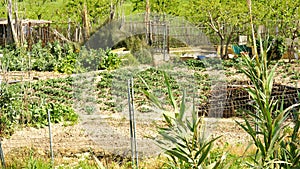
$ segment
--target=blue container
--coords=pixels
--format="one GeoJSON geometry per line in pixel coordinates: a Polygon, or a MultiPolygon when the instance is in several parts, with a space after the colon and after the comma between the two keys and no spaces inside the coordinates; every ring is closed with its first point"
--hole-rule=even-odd
{"type": "Polygon", "coordinates": [[[197,58],[197,60],[202,60],[206,58],[206,56],[202,55],[198,55],[197,58]]]}

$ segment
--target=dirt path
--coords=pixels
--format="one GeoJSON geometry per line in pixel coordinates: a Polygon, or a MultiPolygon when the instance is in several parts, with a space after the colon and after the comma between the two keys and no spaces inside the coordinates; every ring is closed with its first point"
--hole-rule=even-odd
{"type": "MultiPolygon", "coordinates": [[[[79,153],[89,152],[91,150],[97,154],[101,154],[105,153],[109,154],[113,154],[125,157],[131,156],[130,155],[129,121],[125,118],[121,118],[115,114],[108,115],[85,117],[85,121],[73,126],[68,126],[66,127],[61,124],[57,124],[53,125],[53,141],[55,157],[68,157],[73,156],[79,153]]],[[[48,128],[34,129],[36,128],[25,128],[25,129],[17,131],[14,135],[9,138],[2,141],[3,150],[5,154],[9,154],[21,148],[33,148],[42,156],[49,154],[49,137],[48,128]]],[[[244,144],[248,142],[249,138],[236,124],[233,119],[207,119],[207,132],[212,134],[214,136],[222,135],[222,138],[217,141],[216,146],[222,146],[227,143],[233,146],[237,144],[244,144]]],[[[147,137],[156,135],[154,122],[148,122],[137,121],[137,137],[138,151],[140,156],[149,156],[158,155],[161,151],[153,141],[147,137]]]]}

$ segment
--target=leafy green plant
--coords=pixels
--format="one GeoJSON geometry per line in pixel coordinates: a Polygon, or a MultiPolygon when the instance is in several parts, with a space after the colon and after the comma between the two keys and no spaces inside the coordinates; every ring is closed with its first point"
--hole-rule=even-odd
{"type": "Polygon", "coordinates": [[[279,36],[273,37],[275,36],[267,36],[265,40],[262,41],[262,43],[257,42],[257,49],[260,51],[261,48],[265,48],[266,49],[266,53],[268,60],[277,60],[281,59],[281,58],[286,51],[287,49],[284,40],[284,38],[279,36]],[[262,45],[262,46],[260,45],[261,43],[262,45]]]}
{"type": "MultiPolygon", "coordinates": [[[[284,168],[291,169],[295,169],[300,167],[300,111],[293,112],[292,117],[293,115],[293,125],[291,128],[287,127],[285,131],[287,131],[287,138],[284,139],[281,143],[281,147],[282,151],[280,151],[281,153],[281,157],[288,163],[280,165],[284,168]],[[292,130],[289,133],[288,129],[292,130]]],[[[298,99],[300,99],[300,94],[298,91],[298,99]]]]}
{"type": "Polygon", "coordinates": [[[111,49],[107,49],[106,51],[102,51],[103,54],[102,55],[100,60],[99,67],[98,69],[103,70],[103,69],[112,70],[119,68],[121,64],[121,60],[118,56],[117,54],[111,52],[111,49]]]}
{"type": "Polygon", "coordinates": [[[76,123],[78,119],[78,115],[74,111],[70,104],[72,104],[72,89],[70,89],[71,84],[72,86],[73,79],[69,77],[67,78],[62,78],[39,81],[32,83],[26,82],[15,84],[10,84],[2,83],[0,87],[0,136],[13,134],[15,126],[33,126],[38,128],[43,127],[48,124],[47,120],[47,116],[48,110],[50,110],[51,116],[51,122],[56,123],[62,122],[66,125],[72,125],[76,123]],[[68,91],[65,91],[65,87],[69,89],[68,91]],[[30,89],[28,93],[24,91],[30,89]]]}
{"type": "Polygon", "coordinates": [[[279,168],[280,165],[288,165],[288,161],[286,161],[286,158],[282,157],[280,152],[283,151],[282,142],[288,137],[281,131],[286,127],[285,122],[288,117],[290,110],[295,107],[300,105],[296,104],[286,109],[283,109],[283,102],[280,109],[277,109],[278,101],[273,100],[271,96],[273,84],[274,74],[277,65],[274,65],[272,69],[269,69],[268,65],[268,60],[266,52],[261,47],[261,53],[260,57],[255,55],[255,59],[252,59],[248,56],[242,56],[243,60],[242,67],[241,65],[240,70],[250,79],[252,86],[245,89],[249,94],[255,103],[253,106],[255,112],[246,111],[248,117],[245,116],[244,119],[245,123],[236,122],[251,136],[253,142],[257,149],[256,153],[252,160],[253,163],[248,163],[250,167],[259,168],[279,168]]]}
{"type": "Polygon", "coordinates": [[[204,60],[198,60],[190,59],[186,61],[185,64],[192,69],[205,69],[208,65],[208,63],[204,60]]]}
{"type": "Polygon", "coordinates": [[[82,68],[83,69],[85,69],[85,71],[98,70],[103,70],[107,69],[108,70],[112,70],[116,69],[120,67],[122,62],[121,63],[121,58],[116,54],[110,51],[112,50],[110,49],[105,50],[101,49],[96,50],[92,49],[88,50],[87,49],[83,47],[80,54],[79,61],[82,68]]]}
{"type": "Polygon", "coordinates": [[[144,90],[144,94],[152,101],[155,106],[163,110],[164,121],[165,123],[163,127],[158,127],[158,132],[160,137],[156,140],[159,145],[164,151],[167,156],[169,161],[168,168],[216,168],[220,166],[225,157],[226,156],[222,156],[222,158],[212,163],[209,160],[209,155],[213,145],[214,141],[220,137],[211,139],[205,135],[204,126],[204,122],[203,117],[199,118],[195,111],[193,109],[191,119],[189,119],[186,111],[185,92],[183,94],[180,106],[178,106],[173,94],[169,80],[169,79],[166,73],[164,73],[164,77],[166,86],[168,91],[168,98],[172,108],[172,110],[168,110],[164,108],[157,97],[152,93],[150,88],[143,79],[142,79],[146,86],[147,86],[147,90],[144,90]]]}
{"type": "Polygon", "coordinates": [[[300,73],[297,71],[293,71],[293,74],[290,78],[293,80],[300,80],[300,73]]]}
{"type": "Polygon", "coordinates": [[[78,53],[74,52],[73,47],[68,44],[61,46],[59,42],[49,43],[43,47],[42,42],[37,43],[33,44],[30,50],[26,48],[26,46],[15,48],[9,46],[2,49],[3,55],[1,62],[8,70],[15,71],[33,70],[38,71],[58,71],[62,73],[72,73],[76,72],[80,68],[76,61],[77,61],[78,53]]]}

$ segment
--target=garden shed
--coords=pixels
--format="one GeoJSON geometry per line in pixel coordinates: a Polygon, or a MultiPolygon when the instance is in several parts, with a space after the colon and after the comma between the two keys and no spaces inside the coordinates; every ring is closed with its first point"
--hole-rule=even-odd
{"type": "MultiPolygon", "coordinates": [[[[15,25],[15,21],[14,19],[13,24],[15,27],[16,33],[18,38],[20,42],[24,43],[25,42],[30,45],[31,44],[38,41],[42,41],[43,43],[47,43],[50,39],[50,25],[53,21],[43,20],[37,20],[25,19],[19,21],[19,24],[15,25]]],[[[0,19],[0,46],[4,46],[8,44],[9,44],[9,36],[13,36],[8,32],[8,23],[7,19],[0,19]]]]}

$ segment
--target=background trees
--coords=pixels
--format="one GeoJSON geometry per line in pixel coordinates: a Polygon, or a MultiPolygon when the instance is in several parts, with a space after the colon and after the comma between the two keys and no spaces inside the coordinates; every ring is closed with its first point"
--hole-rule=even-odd
{"type": "Polygon", "coordinates": [[[211,40],[216,44],[220,44],[220,51],[222,51],[225,44],[225,50],[221,56],[223,58],[227,58],[227,52],[228,54],[227,48],[231,41],[238,38],[238,35],[244,33],[248,28],[246,24],[249,23],[249,19],[247,16],[247,9],[246,2],[238,1],[222,1],[216,0],[208,1],[204,0],[198,1],[194,0],[192,3],[193,5],[189,12],[185,17],[188,18],[192,15],[191,22],[200,26],[204,26],[208,28],[207,34],[211,35],[212,39],[211,40]]]}
{"type": "MultiPolygon", "coordinates": [[[[229,0],[148,0],[150,8],[152,13],[166,14],[183,17],[197,26],[206,28],[204,30],[214,44],[219,45],[224,49],[223,58],[227,58],[227,46],[233,43],[237,43],[239,35],[248,35],[250,42],[251,40],[249,25],[249,20],[247,6],[247,1],[229,0]]],[[[58,23],[63,22],[65,23],[70,21],[79,24],[83,24],[83,11],[85,4],[87,11],[87,18],[89,22],[89,26],[93,28],[98,28],[116,15],[127,15],[137,13],[144,13],[146,9],[146,0],[67,0],[38,0],[34,1],[28,0],[13,0],[14,8],[18,7],[18,14],[20,19],[25,18],[51,20],[58,23]]],[[[284,39],[289,37],[288,46],[290,55],[293,56],[296,50],[295,48],[298,44],[297,39],[299,35],[299,10],[300,2],[289,0],[272,1],[266,0],[252,0],[252,6],[253,21],[257,30],[261,24],[265,26],[265,34],[273,34],[284,39]]],[[[0,18],[6,18],[7,14],[7,0],[0,0],[0,18]]],[[[267,36],[262,37],[267,39],[267,36]]]]}

